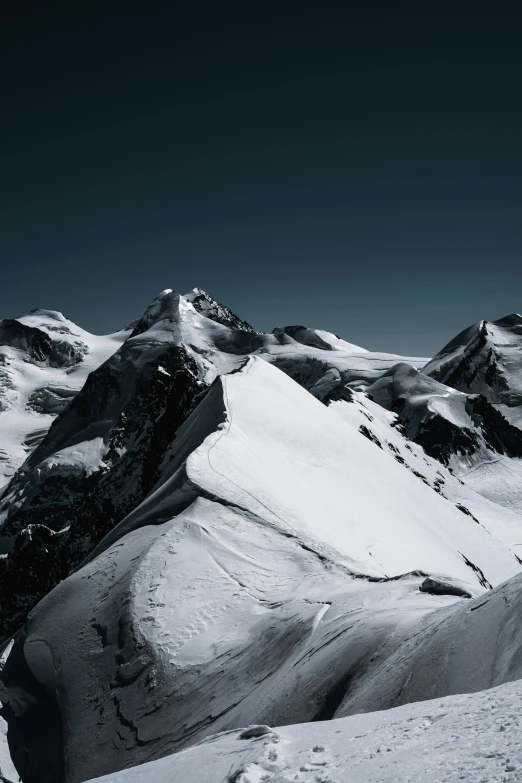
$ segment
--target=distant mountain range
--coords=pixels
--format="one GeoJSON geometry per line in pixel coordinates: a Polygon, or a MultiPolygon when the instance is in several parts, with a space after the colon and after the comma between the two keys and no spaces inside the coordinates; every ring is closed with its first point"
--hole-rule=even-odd
{"type": "MultiPolygon", "coordinates": [[[[139,781],[139,771],[118,772],[148,761],[146,781],[184,780],[205,783],[257,783],[262,780],[343,782],[355,762],[347,755],[343,766],[318,747],[335,742],[322,722],[341,716],[339,731],[353,734],[356,720],[369,721],[393,755],[398,745],[383,735],[381,716],[346,717],[501,685],[498,698],[512,705],[522,664],[518,609],[522,591],[522,315],[468,327],[431,359],[370,352],[322,329],[288,325],[263,334],[198,288],[184,297],[167,288],[128,328],[104,337],[89,334],[58,312],[43,310],[0,322],[0,633],[3,640],[0,697],[6,738],[0,748],[0,781],[29,783],[79,783],[107,774],[112,783],[139,781]],[[295,725],[288,737],[306,737],[307,762],[277,749],[279,734],[262,726],[305,724],[302,736],[295,725]],[[242,741],[267,750],[244,755],[242,741]],[[208,736],[226,733],[209,751],[208,736]],[[258,728],[241,738],[238,731],[254,723],[258,728]]],[[[464,702],[453,699],[444,708],[459,722],[464,702]]],[[[373,765],[353,778],[358,783],[377,773],[373,765]]],[[[386,766],[381,780],[415,780],[400,774],[394,778],[386,766]]]]}

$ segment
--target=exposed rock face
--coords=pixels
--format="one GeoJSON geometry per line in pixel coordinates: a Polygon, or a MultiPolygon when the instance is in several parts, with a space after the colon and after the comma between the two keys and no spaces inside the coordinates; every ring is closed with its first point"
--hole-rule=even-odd
{"type": "Polygon", "coordinates": [[[482,394],[489,402],[512,408],[522,406],[522,315],[513,314],[493,322],[483,321],[463,331],[442,349],[424,368],[424,372],[444,384],[463,392],[482,394]]]}
{"type": "Polygon", "coordinates": [[[83,390],[70,404],[66,418],[57,421],[42,444],[37,448],[15,480],[2,504],[7,515],[3,530],[3,536],[13,537],[20,531],[24,537],[24,546],[16,545],[8,558],[0,561],[0,590],[4,598],[0,611],[1,633],[7,636],[18,628],[26,611],[85,557],[104,536],[145,497],[157,480],[157,470],[178,427],[192,411],[205,388],[199,379],[197,366],[183,347],[166,345],[139,368],[133,361],[126,361],[127,347],[118,358],[91,374],[83,390]],[[75,447],[85,459],[53,463],[52,454],[66,452],[68,456],[75,447]],[[92,430],[96,438],[69,445],[74,434],[92,430]],[[29,536],[25,533],[36,526],[39,532],[44,527],[52,544],[44,546],[41,533],[29,536]],[[51,533],[65,529],[56,542],[51,533]],[[21,500],[13,500],[12,495],[20,492],[21,500]]]}
{"type": "Polygon", "coordinates": [[[4,322],[0,328],[3,338],[0,342],[0,423],[1,442],[0,457],[0,493],[34,447],[59,413],[63,412],[70,401],[82,387],[89,373],[102,364],[129,336],[128,330],[105,336],[91,335],[56,311],[35,310],[27,315],[4,322]]]}
{"type": "MultiPolygon", "coordinates": [[[[58,584],[31,612],[20,646],[12,652],[6,715],[19,730],[26,760],[42,752],[43,767],[54,771],[61,757],[65,783],[80,783],[88,775],[99,775],[164,756],[212,734],[245,725],[329,720],[350,697],[352,685],[377,669],[398,646],[415,634],[421,620],[461,599],[456,596],[425,594],[418,589],[430,571],[449,571],[471,581],[469,594],[482,593],[481,584],[463,554],[495,581],[521,568],[507,547],[438,494],[277,369],[254,356],[240,371],[219,377],[165,447],[156,484],[142,502],[103,539],[80,568],[58,584]],[[50,728],[58,710],[67,726],[62,745],[44,750],[10,711],[20,690],[26,701],[36,700],[50,728]],[[404,574],[413,563],[424,565],[424,571],[404,574]],[[36,683],[27,679],[24,661],[36,683]]],[[[27,765],[23,783],[60,783],[27,765]]],[[[30,537],[49,551],[49,543],[33,528],[30,537]]]]}
{"type": "Polygon", "coordinates": [[[481,394],[467,394],[455,391],[407,364],[401,363],[388,370],[368,388],[368,394],[382,406],[397,413],[407,436],[421,445],[427,453],[445,465],[454,464],[472,465],[487,456],[488,451],[513,457],[522,457],[522,432],[513,425],[481,394]]]}
{"type": "Polygon", "coordinates": [[[8,346],[25,351],[31,360],[54,367],[71,367],[80,362],[88,351],[88,347],[80,340],[69,342],[51,339],[45,332],[37,328],[26,325],[15,319],[5,319],[0,324],[0,345],[8,346]]]}
{"type": "Polygon", "coordinates": [[[250,332],[254,334],[258,334],[257,330],[248,323],[234,314],[229,308],[210,297],[206,292],[199,288],[195,288],[190,294],[186,294],[184,298],[192,304],[195,310],[207,318],[230,328],[250,332]]]}
{"type": "Polygon", "coordinates": [[[429,593],[435,595],[453,595],[461,597],[471,598],[472,596],[467,590],[460,586],[444,580],[432,578],[426,578],[419,588],[421,592],[429,593]]]}
{"type": "Polygon", "coordinates": [[[199,289],[184,297],[167,288],[118,339],[90,337],[60,314],[39,310],[5,328],[7,343],[0,347],[4,415],[28,416],[33,424],[15,433],[27,457],[0,496],[0,634],[16,636],[0,662],[1,715],[8,721],[11,752],[25,783],[76,783],[181,750],[212,734],[251,725],[237,737],[247,743],[273,736],[267,725],[327,721],[335,717],[503,682],[521,674],[517,624],[521,592],[522,516],[483,498],[451,471],[479,470],[482,464],[515,466],[522,455],[522,434],[507,416],[506,392],[512,385],[499,335],[509,336],[512,359],[522,336],[522,319],[508,318],[495,323],[494,358],[490,324],[456,339],[430,374],[419,371],[426,361],[368,352],[325,331],[299,326],[282,327],[263,335],[199,289]],[[471,387],[461,391],[436,379],[444,364],[451,380],[471,387]],[[457,650],[453,642],[462,627],[468,636],[457,650]],[[74,360],[79,342],[89,348],[81,360],[74,360]],[[474,654],[485,626],[484,648],[474,654]]]}
{"type": "Polygon", "coordinates": [[[28,408],[40,414],[45,414],[58,415],[64,411],[72,399],[78,392],[74,389],[48,386],[39,388],[30,394],[27,403],[28,408]]]}

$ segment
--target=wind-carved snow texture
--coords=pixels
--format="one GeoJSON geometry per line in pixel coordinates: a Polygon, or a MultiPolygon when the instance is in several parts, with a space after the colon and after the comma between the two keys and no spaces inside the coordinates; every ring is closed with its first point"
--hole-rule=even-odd
{"type": "MultiPolygon", "coordinates": [[[[40,688],[59,694],[59,714],[69,716],[62,761],[67,783],[83,780],[87,763],[93,775],[162,756],[215,732],[258,721],[276,724],[333,718],[364,669],[365,678],[414,634],[423,616],[460,600],[452,595],[431,595],[418,590],[428,573],[449,574],[476,595],[483,590],[481,572],[494,584],[520,571],[520,565],[507,547],[396,461],[274,367],[254,357],[239,372],[221,377],[179,431],[164,456],[157,485],[141,505],[117,526],[94,552],[93,560],[63,582],[33,611],[21,645],[9,657],[6,715],[10,715],[9,689],[17,695],[24,686],[17,678],[20,655],[40,688]],[[396,579],[416,565],[424,572],[396,579]],[[51,653],[42,657],[43,643],[51,653]]],[[[21,769],[24,781],[45,780],[43,769],[57,770],[56,745],[51,745],[51,759],[40,752],[38,770],[21,769]]],[[[18,764],[36,755],[23,719],[18,730],[27,744],[12,751],[18,764]]],[[[48,705],[50,727],[56,703],[48,705]]]]}
{"type": "Polygon", "coordinates": [[[522,775],[520,700],[522,696],[522,683],[514,682],[480,693],[456,696],[410,705],[387,711],[355,716],[327,722],[271,728],[259,726],[257,732],[233,731],[215,736],[187,750],[139,767],[97,779],[97,783],[168,783],[174,781],[196,781],[200,783],[258,783],[262,781],[312,783],[367,783],[372,780],[381,783],[417,783],[421,780],[430,783],[470,781],[489,783],[500,781],[521,781],[522,775]]]}
{"type": "MultiPolygon", "coordinates": [[[[349,769],[355,780],[480,779],[481,773],[517,779],[502,738],[496,756],[481,755],[483,727],[473,739],[478,755],[471,758],[463,737],[455,764],[446,752],[448,737],[483,707],[508,710],[519,691],[502,691],[501,697],[450,697],[448,727],[429,744],[419,744],[415,764],[406,763],[409,732],[386,720],[387,713],[331,719],[494,686],[521,678],[519,648],[522,522],[508,489],[498,505],[474,491],[462,474],[492,464],[509,477],[516,474],[519,430],[482,388],[456,389],[421,371],[427,360],[372,353],[321,330],[291,325],[263,335],[198,288],[184,298],[167,288],[129,329],[110,338],[92,338],[61,315],[40,311],[17,321],[58,341],[80,339],[91,351],[66,369],[51,364],[59,349],[29,331],[6,355],[29,373],[75,373],[90,361],[91,372],[80,392],[53,374],[53,384],[25,384],[11,370],[2,386],[5,398],[23,397],[24,416],[57,418],[51,428],[20,428],[15,436],[31,453],[5,490],[1,504],[4,557],[0,560],[1,620],[5,636],[23,627],[4,651],[0,691],[11,757],[18,771],[0,769],[4,777],[29,783],[75,783],[151,760],[153,764],[121,777],[245,783],[263,780],[345,781],[349,769]],[[92,339],[112,349],[95,364],[92,339]],[[297,747],[284,758],[277,740],[297,747]],[[217,732],[233,732],[209,743],[204,740],[217,732]],[[265,725],[297,725],[274,732],[265,725]],[[355,724],[372,727],[359,735],[355,724]]],[[[407,705],[398,725],[427,715],[414,737],[443,724],[426,705],[407,705]]],[[[502,730],[517,725],[506,712],[502,730]]]]}
{"type": "MultiPolygon", "coordinates": [[[[335,346],[328,352],[298,341],[285,334],[261,335],[199,290],[186,298],[167,289],[153,302],[121,348],[97,370],[92,373],[78,397],[71,402],[10,483],[0,503],[0,520],[4,550],[12,550],[8,559],[0,562],[0,589],[5,598],[0,609],[0,631],[7,635],[18,629],[28,610],[90,552],[100,539],[144,498],[157,480],[156,471],[167,443],[218,374],[228,373],[243,366],[250,354],[256,353],[300,377],[308,365],[322,373],[321,356],[334,354],[343,365],[361,367],[362,374],[373,376],[398,358],[385,355],[371,355],[356,347],[353,357],[346,355],[346,344],[325,332],[318,333],[322,342],[335,346]],[[202,316],[191,303],[191,297],[209,316],[202,316]]],[[[42,319],[41,312],[27,319],[42,319]]]]}

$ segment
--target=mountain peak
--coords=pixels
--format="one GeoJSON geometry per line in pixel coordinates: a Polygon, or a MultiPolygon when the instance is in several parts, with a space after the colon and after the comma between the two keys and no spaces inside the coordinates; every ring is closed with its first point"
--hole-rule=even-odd
{"type": "Polygon", "coordinates": [[[522,326],[522,315],[517,313],[513,313],[505,316],[502,318],[492,322],[494,325],[503,327],[518,326],[522,326]]]}
{"type": "Polygon", "coordinates": [[[29,311],[28,315],[24,317],[33,316],[41,316],[48,319],[54,320],[58,322],[72,322],[64,314],[59,311],[52,310],[43,308],[36,308],[29,311]]]}
{"type": "Polygon", "coordinates": [[[186,301],[190,302],[195,309],[202,315],[209,319],[228,327],[257,334],[257,330],[248,323],[233,313],[233,311],[207,294],[203,289],[197,287],[183,297],[186,301]]]}
{"type": "Polygon", "coordinates": [[[151,303],[147,308],[141,319],[137,323],[131,335],[132,338],[146,331],[154,325],[162,321],[176,322],[179,320],[180,306],[183,300],[186,308],[187,304],[181,295],[172,289],[167,288],[162,291],[151,303]]]}

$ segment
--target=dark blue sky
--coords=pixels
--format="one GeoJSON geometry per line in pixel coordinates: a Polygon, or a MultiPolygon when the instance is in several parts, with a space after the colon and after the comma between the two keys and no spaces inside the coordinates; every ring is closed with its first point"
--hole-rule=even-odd
{"type": "Polygon", "coordinates": [[[517,4],[511,3],[301,3],[111,3],[43,4],[13,8],[1,28],[2,117],[0,147],[2,176],[0,317],[16,316],[36,306],[60,309],[90,331],[107,332],[139,316],[149,301],[166,286],[183,291],[199,285],[262,330],[296,322],[330,330],[370,348],[429,356],[469,323],[522,310],[522,84],[521,19],[517,4]]]}

